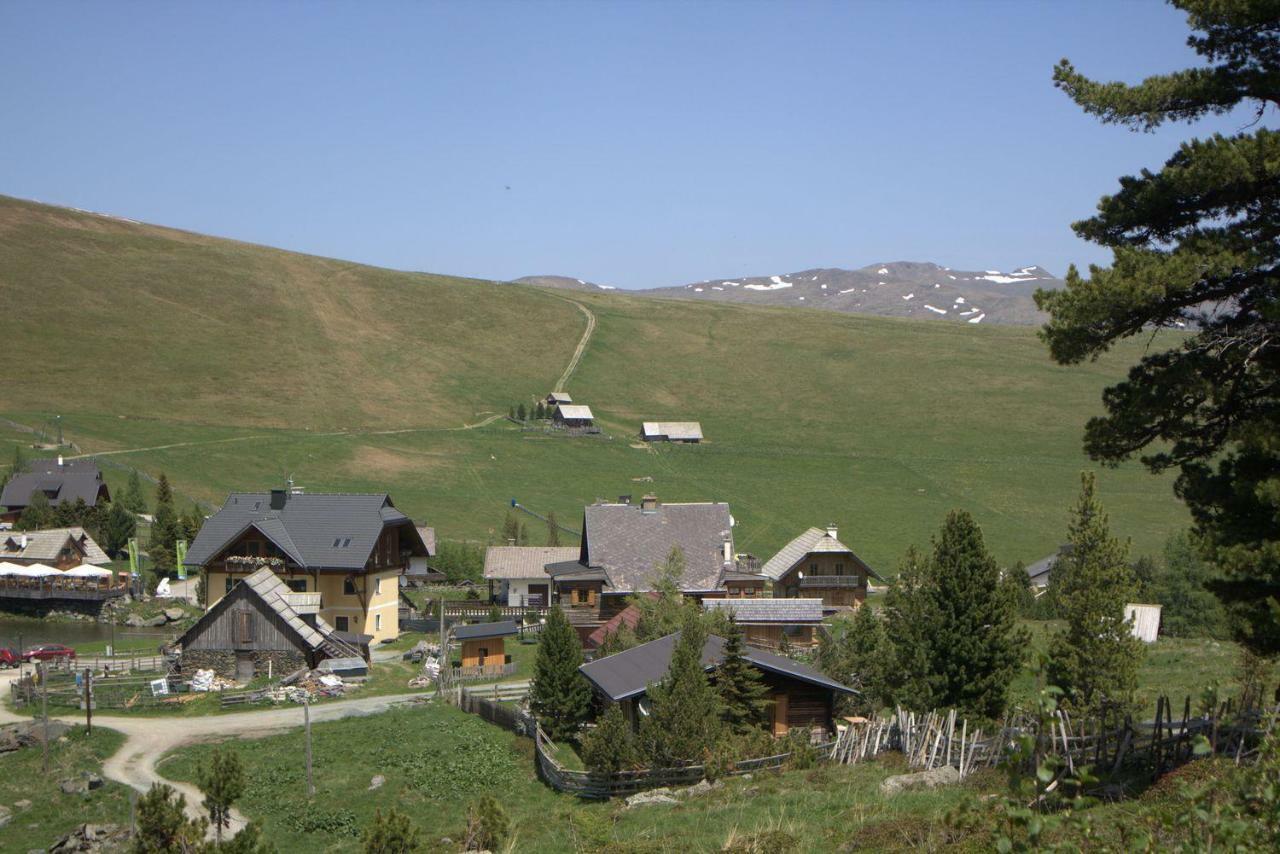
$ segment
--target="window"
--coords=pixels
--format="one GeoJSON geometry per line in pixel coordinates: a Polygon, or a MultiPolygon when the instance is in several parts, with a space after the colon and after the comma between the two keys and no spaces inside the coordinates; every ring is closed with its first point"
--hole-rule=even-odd
{"type": "Polygon", "coordinates": [[[816,575],[818,572],[818,565],[815,561],[815,563],[809,563],[809,570],[811,575],[816,575]]]}
{"type": "Polygon", "coordinates": [[[237,582],[236,578],[231,575],[227,575],[225,579],[225,587],[224,594],[229,594],[237,582]]]}
{"type": "Polygon", "coordinates": [[[834,574],[837,576],[842,576],[844,573],[844,567],[843,563],[836,562],[834,570],[834,574]]]}
{"type": "Polygon", "coordinates": [[[349,631],[349,618],[345,616],[337,616],[335,619],[335,627],[337,631],[345,632],[349,631]]]}
{"type": "Polygon", "coordinates": [[[290,579],[285,582],[291,591],[300,593],[307,592],[307,583],[306,579],[290,579]]]}
{"type": "Polygon", "coordinates": [[[356,591],[353,577],[346,577],[343,581],[343,591],[344,595],[352,596],[356,595],[356,591]]]}
{"type": "Polygon", "coordinates": [[[254,638],[254,623],[253,619],[254,615],[252,611],[240,611],[236,613],[236,639],[238,643],[245,644],[249,644],[253,642],[254,638]]]}
{"type": "Polygon", "coordinates": [[[382,578],[378,577],[375,581],[375,588],[374,595],[380,595],[381,591],[382,578]]]}
{"type": "Polygon", "coordinates": [[[380,631],[382,626],[382,614],[375,614],[375,631],[380,631]]]}

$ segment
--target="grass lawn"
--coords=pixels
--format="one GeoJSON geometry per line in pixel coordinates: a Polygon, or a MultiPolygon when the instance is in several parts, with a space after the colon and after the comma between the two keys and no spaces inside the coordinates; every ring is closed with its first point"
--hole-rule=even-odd
{"type": "Polygon", "coordinates": [[[86,771],[100,773],[103,759],[115,752],[125,739],[120,733],[95,726],[91,736],[81,727],[74,727],[64,738],[54,741],[50,748],[50,767],[47,775],[42,770],[42,751],[38,746],[0,755],[0,803],[13,811],[12,820],[0,832],[0,851],[19,852],[47,848],[58,838],[84,823],[126,825],[129,820],[129,789],[122,784],[106,781],[102,787],[84,794],[64,794],[59,787],[60,782],[86,771]],[[31,801],[31,806],[24,808],[13,806],[19,800],[31,801]]]}
{"type": "MultiPolygon", "coordinates": [[[[904,834],[923,834],[969,791],[967,787],[932,793],[906,794],[887,801],[878,795],[879,780],[899,770],[892,761],[860,766],[760,774],[751,780],[731,780],[724,789],[674,807],[659,806],[626,810],[621,803],[585,803],[549,790],[533,776],[532,743],[454,708],[432,703],[379,715],[316,725],[313,729],[313,761],[317,795],[309,806],[303,796],[302,733],[296,732],[249,741],[233,740],[224,745],[242,754],[251,782],[240,807],[252,818],[261,821],[269,838],[284,852],[358,851],[360,832],[378,808],[395,807],[411,816],[427,835],[428,850],[436,850],[441,838],[461,839],[467,805],[484,792],[494,793],[508,812],[517,837],[514,850],[525,852],[597,851],[614,843],[619,851],[718,851],[729,838],[779,828],[796,836],[799,851],[831,850],[860,835],[891,841],[904,834]],[[369,790],[370,779],[378,773],[387,779],[379,789],[369,790]]],[[[189,781],[214,747],[207,744],[184,748],[162,761],[162,774],[189,781]]]]}

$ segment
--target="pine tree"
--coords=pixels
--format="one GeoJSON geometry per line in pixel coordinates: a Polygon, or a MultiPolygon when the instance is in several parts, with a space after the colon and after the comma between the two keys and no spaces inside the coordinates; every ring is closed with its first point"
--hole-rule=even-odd
{"type": "Polygon", "coordinates": [[[933,677],[932,662],[936,653],[931,628],[936,619],[930,567],[927,560],[912,546],[899,564],[897,578],[886,595],[884,607],[886,617],[885,630],[892,658],[885,670],[884,690],[887,702],[918,710],[935,708],[937,695],[933,677]]]}
{"type": "Polygon", "coordinates": [[[524,404],[520,403],[517,407],[517,417],[519,421],[523,422],[527,420],[527,412],[524,404]]]}
{"type": "Polygon", "coordinates": [[[931,559],[930,580],[936,623],[929,627],[934,653],[932,663],[938,704],[989,718],[999,718],[1006,706],[1009,686],[1021,665],[1030,638],[1017,625],[1017,604],[1006,585],[1002,584],[999,566],[987,551],[980,528],[966,511],[951,511],[935,541],[931,559]]]}
{"type": "Polygon", "coordinates": [[[518,526],[518,544],[522,546],[527,546],[529,543],[529,538],[526,524],[520,523],[518,526]]]}
{"type": "Polygon", "coordinates": [[[557,517],[554,511],[550,511],[547,517],[547,525],[548,529],[547,538],[547,547],[557,547],[561,545],[560,540],[560,532],[557,517]]]}
{"type": "Polygon", "coordinates": [[[214,748],[208,767],[202,766],[197,771],[197,785],[204,796],[203,805],[208,812],[217,840],[221,844],[223,832],[231,824],[231,810],[235,802],[243,796],[246,786],[246,780],[242,762],[235,751],[214,748]]]}
{"type": "Polygon", "coordinates": [[[180,524],[173,506],[173,494],[166,475],[162,471],[157,482],[155,508],[151,531],[148,553],[156,573],[163,575],[173,570],[175,560],[174,545],[180,534],[180,524]]]}
{"type": "Polygon", "coordinates": [[[1100,200],[1096,216],[1072,226],[1079,236],[1113,250],[1111,267],[1091,266],[1087,278],[1071,267],[1063,290],[1038,292],[1037,304],[1052,316],[1041,334],[1057,363],[1074,364],[1099,357],[1124,338],[1148,335],[1149,328],[1185,327],[1190,334],[1154,339],[1142,358],[1124,381],[1103,391],[1106,416],[1092,419],[1086,427],[1085,446],[1093,458],[1112,464],[1138,454],[1152,471],[1179,468],[1176,492],[1187,504],[1204,547],[1227,576],[1212,586],[1234,614],[1240,639],[1258,652],[1280,653],[1280,469],[1280,337],[1275,334],[1280,298],[1280,211],[1274,190],[1280,183],[1280,132],[1260,123],[1267,108],[1280,105],[1276,80],[1280,67],[1280,17],[1274,0],[1173,0],[1194,32],[1187,42],[1205,64],[1147,78],[1137,85],[1093,82],[1064,60],[1054,70],[1054,84],[1099,120],[1141,130],[1227,112],[1243,104],[1255,109],[1257,120],[1230,137],[1219,134],[1183,143],[1160,170],[1121,178],[1118,190],[1100,200]]]}
{"type": "Polygon", "coordinates": [[[821,635],[815,661],[820,670],[841,683],[856,689],[860,694],[843,702],[847,710],[863,714],[872,714],[888,701],[884,678],[886,660],[892,657],[883,621],[868,607],[864,606],[857,609],[852,618],[839,621],[821,635]]]}
{"type": "Polygon", "coordinates": [[[622,770],[631,770],[642,764],[634,733],[616,703],[611,703],[594,728],[583,735],[581,753],[584,764],[588,770],[595,773],[612,774],[622,770]]]}
{"type": "Polygon", "coordinates": [[[182,854],[201,851],[208,823],[205,819],[195,820],[187,818],[185,811],[186,798],[166,784],[156,783],[138,800],[136,808],[136,831],[133,838],[132,851],[136,854],[182,854]]]}
{"type": "Polygon", "coordinates": [[[18,530],[40,530],[54,527],[56,523],[55,510],[51,507],[46,493],[40,489],[34,489],[28,503],[21,513],[15,525],[18,530]]]}
{"type": "Polygon", "coordinates": [[[1049,682],[1065,692],[1068,703],[1082,710],[1123,710],[1131,703],[1143,650],[1141,642],[1131,635],[1131,621],[1125,619],[1124,606],[1136,590],[1136,580],[1127,559],[1128,547],[1110,535],[1108,520],[1095,493],[1095,479],[1092,473],[1082,474],[1082,488],[1069,529],[1070,552],[1059,557],[1059,598],[1067,626],[1050,640],[1048,675],[1049,682]]]}
{"type": "Polygon", "coordinates": [[[731,618],[725,638],[722,660],[715,672],[715,685],[723,711],[723,719],[726,725],[734,734],[741,735],[765,729],[769,723],[771,707],[767,687],[763,682],[759,671],[746,660],[744,638],[741,630],[731,618]]]}
{"type": "Polygon", "coordinates": [[[277,848],[264,838],[259,825],[253,822],[248,822],[232,839],[220,843],[216,848],[217,854],[277,854],[277,848]]]}
{"type": "Polygon", "coordinates": [[[516,411],[514,405],[509,408],[509,418],[513,421],[517,420],[516,417],[516,411]]]}
{"type": "Polygon", "coordinates": [[[697,604],[683,595],[679,587],[679,583],[685,571],[686,564],[683,550],[678,546],[673,546],[658,571],[652,595],[643,593],[631,597],[629,603],[637,608],[639,616],[635,632],[636,638],[642,643],[668,635],[680,630],[691,616],[700,613],[697,604]]]}
{"type": "Polygon", "coordinates": [[[508,510],[502,529],[503,533],[503,545],[518,545],[520,536],[520,525],[519,521],[512,510],[508,510]]]}
{"type": "Polygon", "coordinates": [[[385,815],[380,809],[375,810],[375,817],[365,831],[362,847],[364,854],[410,854],[425,850],[422,833],[413,823],[410,817],[391,807],[385,815]]]}
{"type": "Polygon", "coordinates": [[[463,842],[464,851],[495,851],[500,849],[507,840],[511,831],[509,818],[499,802],[490,794],[484,794],[467,808],[467,827],[463,842]]]}
{"type": "Polygon", "coordinates": [[[641,643],[633,630],[625,624],[620,624],[611,631],[606,633],[603,640],[596,649],[594,658],[599,659],[627,650],[641,643]]]}
{"type": "Polygon", "coordinates": [[[589,712],[592,692],[585,678],[578,669],[583,662],[581,643],[577,634],[559,607],[553,607],[549,612],[538,647],[530,693],[530,707],[545,731],[554,740],[574,738],[589,712]]]}
{"type": "Polygon", "coordinates": [[[541,400],[536,404],[535,413],[535,418],[538,420],[543,420],[546,416],[544,404],[541,400]]]}
{"type": "Polygon", "coordinates": [[[132,469],[124,492],[119,501],[125,510],[135,514],[140,514],[146,512],[146,502],[137,469],[132,469]]]}
{"type": "Polygon", "coordinates": [[[702,663],[702,652],[707,636],[697,617],[690,617],[685,623],[675,644],[667,674],[658,684],[649,687],[650,713],[642,722],[640,732],[641,750],[652,767],[671,767],[687,762],[700,760],[715,746],[725,730],[721,720],[722,705],[718,694],[710,682],[702,663]]]}
{"type": "Polygon", "coordinates": [[[183,515],[180,521],[181,538],[187,540],[189,544],[194,541],[204,523],[204,516],[197,505],[193,502],[187,513],[183,515]]]}

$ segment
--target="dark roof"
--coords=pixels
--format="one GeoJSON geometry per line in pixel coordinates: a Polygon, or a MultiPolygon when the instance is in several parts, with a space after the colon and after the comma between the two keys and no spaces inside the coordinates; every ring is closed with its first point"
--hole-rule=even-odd
{"type": "Polygon", "coordinates": [[[250,528],[256,528],[296,564],[309,569],[358,570],[365,566],[382,531],[389,527],[402,527],[402,543],[407,542],[413,555],[425,556],[426,548],[411,519],[395,508],[387,494],[334,494],[312,493],[286,495],[281,509],[272,509],[270,493],[231,493],[219,511],[206,521],[187,553],[186,566],[200,566],[212,560],[250,528]]]}
{"type": "Polygon", "coordinates": [[[86,458],[76,459],[64,459],[60,467],[57,459],[40,459],[29,461],[23,472],[13,476],[0,494],[0,505],[15,509],[27,506],[33,493],[38,489],[47,493],[51,505],[83,499],[88,506],[95,506],[101,492],[103,499],[109,499],[109,491],[94,460],[86,458]]]}
{"type": "Polygon", "coordinates": [[[519,632],[514,621],[502,621],[459,626],[452,629],[455,640],[466,640],[503,637],[514,635],[519,632]]]}
{"type": "Polygon", "coordinates": [[[1025,567],[1026,572],[1030,582],[1037,586],[1047,586],[1049,582],[1049,576],[1058,559],[1062,556],[1069,555],[1072,550],[1071,544],[1063,544],[1055,554],[1048,556],[1025,567]]]}
{"type": "Polygon", "coordinates": [[[686,568],[678,586],[686,592],[717,590],[722,571],[726,568],[723,547],[727,539],[732,544],[732,521],[728,503],[662,503],[647,511],[642,504],[601,503],[586,506],[584,522],[584,549],[589,567],[605,569],[611,587],[618,592],[637,592],[653,589],[661,569],[673,547],[679,545],[684,554],[686,568]]]}
{"type": "Polygon", "coordinates": [[[565,581],[609,581],[604,569],[586,567],[577,560],[545,564],[545,571],[553,579],[565,581]]]}
{"type": "MultiPolygon", "coordinates": [[[[579,669],[600,692],[615,702],[644,694],[649,686],[662,680],[666,675],[675,646],[680,636],[678,632],[619,653],[581,665],[579,669]]],[[[758,669],[835,691],[852,694],[856,691],[835,681],[812,669],[784,657],[747,647],[744,657],[758,669]]],[[[703,649],[701,659],[705,668],[709,670],[717,666],[723,656],[724,639],[713,635],[708,637],[703,649]]]]}

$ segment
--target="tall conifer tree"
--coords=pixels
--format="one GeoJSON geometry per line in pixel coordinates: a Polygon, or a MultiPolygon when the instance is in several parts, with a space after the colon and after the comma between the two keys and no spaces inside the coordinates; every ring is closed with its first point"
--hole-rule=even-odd
{"type": "Polygon", "coordinates": [[[660,682],[649,687],[650,714],[642,720],[640,735],[642,749],[652,767],[671,767],[685,762],[701,760],[725,732],[721,718],[722,706],[720,697],[710,682],[702,663],[702,652],[707,635],[697,616],[691,616],[684,624],[674,649],[667,674],[660,682]]]}
{"type": "Polygon", "coordinates": [[[1136,578],[1128,562],[1128,547],[1110,534],[1108,520],[1096,496],[1093,473],[1082,474],[1082,488],[1069,529],[1070,550],[1059,558],[1055,583],[1067,626],[1050,640],[1048,676],[1050,683],[1062,689],[1070,703],[1083,709],[1123,708],[1129,704],[1136,686],[1137,670],[1143,654],[1142,643],[1131,635],[1131,622],[1125,619],[1124,606],[1137,590],[1136,578]]]}
{"type": "Polygon", "coordinates": [[[886,697],[890,702],[921,710],[933,708],[936,696],[932,666],[935,651],[931,627],[936,619],[929,564],[913,545],[899,564],[897,577],[887,593],[884,605],[886,617],[885,630],[890,646],[892,663],[886,667],[884,686],[886,697]]]}
{"type": "Polygon", "coordinates": [[[583,662],[581,642],[559,606],[550,610],[538,647],[530,696],[530,706],[546,733],[554,740],[574,738],[590,712],[591,688],[578,668],[583,662]]]}
{"type": "Polygon", "coordinates": [[[734,734],[745,734],[768,727],[770,707],[767,687],[763,682],[759,671],[746,660],[743,633],[730,616],[722,660],[715,672],[715,686],[719,694],[725,723],[734,734]]]}

